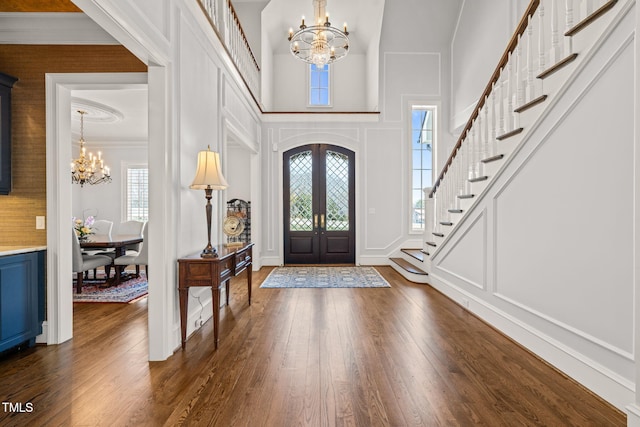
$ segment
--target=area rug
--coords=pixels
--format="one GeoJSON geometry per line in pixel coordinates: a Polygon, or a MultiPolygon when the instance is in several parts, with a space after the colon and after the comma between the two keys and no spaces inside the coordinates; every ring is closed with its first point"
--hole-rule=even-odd
{"type": "Polygon", "coordinates": [[[74,285],[73,292],[73,302],[79,302],[102,303],[129,303],[147,295],[148,291],[148,286],[146,277],[142,274],[140,277],[131,279],[123,282],[118,286],[104,287],[104,278],[100,282],[100,277],[96,280],[84,281],[84,283],[90,282],[91,284],[82,287],[82,293],[77,294],[74,285]]]}
{"type": "Polygon", "coordinates": [[[390,288],[389,284],[378,272],[375,268],[371,267],[278,267],[273,270],[260,286],[262,288],[390,288]]]}

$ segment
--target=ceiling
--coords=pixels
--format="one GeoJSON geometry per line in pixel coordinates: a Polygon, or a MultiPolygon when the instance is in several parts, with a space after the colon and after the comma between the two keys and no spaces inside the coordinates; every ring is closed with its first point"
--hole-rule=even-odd
{"type": "MultiPolygon", "coordinates": [[[[350,51],[358,53],[365,53],[370,41],[379,38],[380,30],[384,8],[385,0],[327,0],[326,11],[329,15],[332,26],[341,29],[346,22],[348,26],[350,44],[350,51]]],[[[267,3],[263,10],[262,19],[262,27],[263,35],[267,37],[272,47],[272,51],[276,53],[289,53],[289,46],[286,40],[289,28],[297,30],[301,21],[301,17],[305,15],[305,20],[308,26],[313,20],[314,10],[312,0],[272,0],[267,2],[260,0],[233,0],[233,3],[267,3]]]]}
{"type": "MultiPolygon", "coordinates": [[[[100,109],[113,112],[116,119],[110,122],[92,120],[91,115],[85,116],[85,138],[89,144],[93,141],[111,142],[115,143],[126,141],[130,143],[147,141],[147,91],[138,89],[75,91],[71,95],[86,107],[87,103],[100,106],[100,109]]],[[[345,22],[348,24],[351,52],[364,53],[380,35],[385,5],[385,0],[327,0],[326,10],[329,14],[333,26],[341,28],[345,22]]],[[[266,37],[267,44],[274,53],[288,53],[289,48],[286,39],[289,28],[297,29],[300,23],[300,19],[304,15],[308,23],[314,12],[312,0],[231,0],[238,5],[243,4],[252,6],[252,10],[263,11],[260,20],[262,24],[262,37],[266,37]]],[[[408,8],[415,2],[428,1],[429,13],[420,18],[424,21],[424,34],[427,41],[436,39],[449,44],[456,26],[461,0],[387,0],[387,8],[395,7],[396,1],[399,7],[408,8]]],[[[3,0],[0,4],[0,12],[61,12],[78,11],[77,7],[69,0],[3,0]]],[[[77,139],[79,135],[79,115],[75,112],[77,105],[73,109],[72,131],[77,139]]]]}
{"type": "Polygon", "coordinates": [[[92,143],[117,144],[121,143],[132,144],[147,143],[148,130],[148,93],[147,89],[134,88],[130,89],[94,90],[72,90],[72,133],[75,141],[79,138],[80,130],[80,116],[76,110],[81,109],[87,112],[84,119],[84,137],[89,147],[92,143]]]}

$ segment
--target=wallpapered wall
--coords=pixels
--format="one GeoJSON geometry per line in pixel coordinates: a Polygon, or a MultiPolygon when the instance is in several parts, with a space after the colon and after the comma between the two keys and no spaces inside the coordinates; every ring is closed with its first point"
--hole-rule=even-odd
{"type": "Polygon", "coordinates": [[[8,196],[0,195],[0,245],[20,245],[33,246],[46,245],[46,230],[35,230],[35,216],[46,216],[46,170],[45,73],[115,72],[146,72],[148,67],[121,46],[0,45],[0,71],[18,78],[12,90],[12,190],[8,196]]]}

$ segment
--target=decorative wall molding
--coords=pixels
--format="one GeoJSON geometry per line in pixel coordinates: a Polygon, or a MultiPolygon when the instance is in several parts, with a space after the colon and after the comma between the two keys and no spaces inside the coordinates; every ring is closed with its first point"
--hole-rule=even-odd
{"type": "MultiPolygon", "coordinates": [[[[439,98],[442,94],[442,69],[441,54],[438,52],[385,52],[382,61],[383,74],[381,104],[383,105],[384,121],[392,123],[402,121],[403,115],[402,110],[404,106],[402,99],[402,95],[408,95],[416,97],[432,97],[439,98]],[[424,75],[434,75],[428,71],[434,72],[437,77],[426,79],[422,79],[425,85],[422,92],[416,92],[415,83],[411,87],[401,88],[394,92],[394,96],[390,97],[389,81],[402,81],[402,79],[390,79],[391,68],[395,66],[402,67],[400,58],[411,59],[414,65],[408,68],[419,70],[424,75]],[[427,81],[433,81],[437,81],[433,87],[426,87],[427,81]]],[[[414,79],[408,79],[405,81],[414,83],[414,79]]],[[[407,67],[402,68],[406,71],[407,67]]]]}
{"type": "Polygon", "coordinates": [[[279,138],[278,143],[285,145],[290,148],[300,145],[305,145],[311,143],[328,143],[340,145],[360,142],[360,130],[357,128],[302,128],[298,129],[292,128],[280,128],[278,134],[279,138]]]}
{"type": "Polygon", "coordinates": [[[635,387],[633,383],[583,355],[535,329],[521,320],[476,297],[436,274],[432,273],[429,277],[431,286],[462,306],[468,305],[468,310],[512,339],[550,363],[554,366],[574,379],[589,388],[621,410],[630,402],[634,401],[635,387]]]}
{"type": "Polygon", "coordinates": [[[583,331],[564,323],[533,308],[521,302],[514,300],[499,293],[495,292],[493,295],[497,298],[511,305],[529,313],[545,321],[584,339],[585,340],[622,357],[630,361],[634,361],[634,354],[614,346],[583,331]]]}
{"type": "Polygon", "coordinates": [[[485,208],[480,212],[465,226],[464,230],[458,229],[455,230],[448,246],[433,258],[433,269],[437,269],[455,278],[468,285],[479,289],[485,291],[487,290],[487,255],[489,250],[488,246],[487,231],[487,209],[485,208]],[[446,268],[442,264],[469,235],[473,231],[475,226],[480,226],[482,234],[480,245],[482,253],[477,255],[482,256],[482,276],[481,283],[477,283],[470,278],[465,277],[446,268]]]}

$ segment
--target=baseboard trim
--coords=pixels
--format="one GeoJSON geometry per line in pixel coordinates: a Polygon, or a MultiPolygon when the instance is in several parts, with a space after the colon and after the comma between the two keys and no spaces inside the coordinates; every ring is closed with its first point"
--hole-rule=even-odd
{"type": "Polygon", "coordinates": [[[42,324],[42,332],[40,335],[36,336],[35,340],[36,344],[48,344],[49,328],[48,322],[45,319],[42,324]]]}
{"type": "Polygon", "coordinates": [[[638,403],[634,403],[627,406],[625,411],[627,416],[627,427],[640,427],[640,406],[638,403]]]}
{"type": "Polygon", "coordinates": [[[472,313],[517,343],[576,381],[623,412],[630,402],[635,402],[635,385],[630,381],[620,377],[606,368],[597,364],[584,355],[577,352],[546,336],[526,323],[504,312],[471,294],[455,286],[432,272],[429,277],[431,286],[446,296],[467,309],[472,313]]]}

